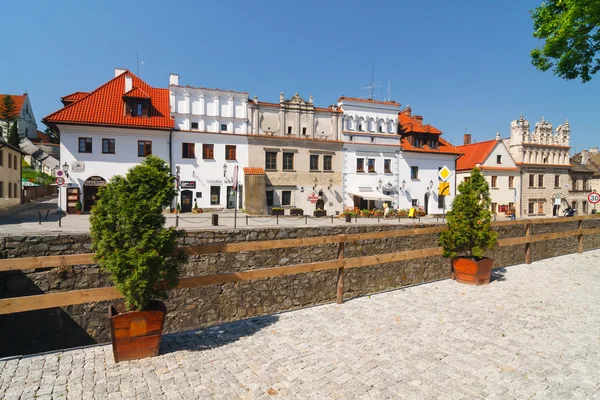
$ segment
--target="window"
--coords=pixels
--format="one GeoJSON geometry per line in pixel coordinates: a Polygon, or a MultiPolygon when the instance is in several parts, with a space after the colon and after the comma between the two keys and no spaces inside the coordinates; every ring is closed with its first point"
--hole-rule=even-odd
{"type": "Polygon", "coordinates": [[[548,162],[548,157],[544,157],[543,162],[545,164],[549,163],[548,162]]]}
{"type": "Polygon", "coordinates": [[[509,176],[508,181],[508,187],[510,188],[514,188],[514,176],[509,176]]]}
{"type": "Polygon", "coordinates": [[[591,186],[590,188],[587,182],[588,181],[584,179],[583,181],[583,185],[582,189],[585,191],[586,190],[591,190],[591,186]]]}
{"type": "Polygon", "coordinates": [[[17,187],[17,183],[12,184],[14,185],[13,193],[15,198],[16,198],[20,197],[18,193],[17,187]]]}
{"type": "Polygon", "coordinates": [[[438,208],[439,208],[443,209],[445,206],[445,197],[447,196],[438,196],[438,208]]]}
{"type": "Polygon", "coordinates": [[[411,169],[411,179],[418,179],[418,174],[419,170],[418,166],[412,166],[411,169]]]}
{"type": "Polygon", "coordinates": [[[555,175],[554,184],[555,188],[560,188],[560,175],[555,175]]]}
{"type": "Polygon", "coordinates": [[[212,144],[203,144],[203,159],[214,159],[214,145],[212,144]]]}
{"type": "Polygon", "coordinates": [[[414,142],[414,147],[421,147],[422,145],[422,143],[421,139],[417,138],[414,138],[413,144],[414,142]]]}
{"type": "Polygon", "coordinates": [[[115,139],[102,139],[102,153],[105,154],[115,154],[115,139]]]}
{"type": "Polygon", "coordinates": [[[353,140],[353,136],[350,136],[349,139],[350,142],[354,141],[353,140]]]}
{"type": "Polygon", "coordinates": [[[497,155],[497,164],[502,164],[502,155],[497,155]]]}
{"type": "Polygon", "coordinates": [[[371,137],[371,143],[375,143],[375,137],[371,137]]]}
{"type": "Polygon", "coordinates": [[[429,147],[432,149],[437,149],[437,141],[435,139],[431,139],[430,141],[429,139],[429,147]]]}
{"type": "MultiPolygon", "coordinates": [[[[268,170],[276,170],[277,168],[277,152],[266,152],[265,155],[265,169],[268,170]]],[[[272,191],[271,194],[272,196],[272,191]]]]}
{"type": "Polygon", "coordinates": [[[332,156],[330,155],[325,155],[323,161],[323,167],[324,171],[332,171],[332,156]]]}
{"type": "Polygon", "coordinates": [[[213,205],[219,205],[220,203],[220,193],[221,189],[220,186],[211,186],[211,200],[210,204],[213,205]]]}
{"type": "Polygon", "coordinates": [[[191,129],[197,129],[195,130],[199,129],[199,123],[197,122],[192,122],[191,125],[191,129]]]}
{"type": "Polygon", "coordinates": [[[226,154],[226,160],[236,160],[236,146],[234,145],[227,145],[225,146],[226,154]]]}
{"type": "Polygon", "coordinates": [[[538,177],[538,187],[543,188],[544,186],[544,176],[543,174],[539,174],[538,177]]]}
{"type": "Polygon", "coordinates": [[[227,124],[221,124],[221,131],[225,131],[224,132],[228,131],[228,127],[227,124]]]}
{"type": "Polygon", "coordinates": [[[291,206],[291,191],[282,191],[281,205],[284,206],[291,206]]]}
{"type": "MultiPolygon", "coordinates": [[[[15,154],[13,163],[13,167],[16,171],[18,168],[18,164],[17,157],[15,154]]],[[[584,187],[585,185],[585,180],[584,182],[584,187]]]]}
{"type": "Polygon", "coordinates": [[[534,187],[535,183],[534,184],[535,180],[535,175],[533,174],[529,174],[529,188],[534,187]]]}
{"type": "Polygon", "coordinates": [[[9,181],[8,186],[8,198],[12,198],[13,197],[12,194],[12,185],[9,181]]]}
{"type": "Polygon", "coordinates": [[[583,214],[587,214],[588,212],[588,203],[587,201],[583,201],[582,204],[582,212],[583,214]]]}
{"type": "Polygon", "coordinates": [[[384,159],[384,173],[391,173],[391,159],[384,159]]]}
{"type": "Polygon", "coordinates": [[[411,205],[415,207],[418,206],[418,199],[413,199],[412,198],[411,205]]]}
{"type": "Polygon", "coordinates": [[[195,143],[182,143],[182,158],[190,159],[194,159],[195,157],[195,143]]]}
{"type": "Polygon", "coordinates": [[[368,159],[368,172],[373,173],[375,173],[375,159],[368,159]]]}
{"type": "Polygon", "coordinates": [[[491,187],[493,188],[497,188],[497,176],[491,176],[491,187]]]}
{"type": "Polygon", "coordinates": [[[79,138],[79,153],[92,153],[92,138],[79,138]]]}
{"type": "Polygon", "coordinates": [[[571,190],[573,191],[577,190],[577,185],[578,187],[577,181],[578,180],[574,179],[572,181],[572,188],[571,190]]]}
{"type": "Polygon", "coordinates": [[[534,214],[535,212],[535,205],[536,203],[531,201],[531,202],[528,203],[528,214],[534,214]]]}
{"type": "Polygon", "coordinates": [[[314,171],[319,170],[319,156],[317,155],[310,155],[310,170],[314,171]]]}
{"type": "Polygon", "coordinates": [[[12,167],[12,158],[11,154],[8,154],[8,168],[11,169],[12,167]]]}
{"type": "Polygon", "coordinates": [[[379,131],[380,133],[384,133],[383,127],[384,126],[380,124],[379,127],[379,131]]]}
{"type": "Polygon", "coordinates": [[[292,127],[290,126],[288,126],[287,134],[290,135],[292,134],[292,127]]]}
{"type": "Polygon", "coordinates": [[[538,206],[538,214],[545,214],[544,207],[544,201],[539,200],[537,204],[538,206]]]}
{"type": "Polygon", "coordinates": [[[138,157],[144,157],[148,156],[152,154],[152,141],[138,141],[138,157]]]}
{"type": "Polygon", "coordinates": [[[307,129],[308,128],[304,127],[302,129],[302,134],[305,135],[307,134],[307,129]]]}
{"type": "Polygon", "coordinates": [[[2,181],[0,181],[0,199],[4,197],[4,182],[2,181]]]}
{"type": "Polygon", "coordinates": [[[294,153],[285,153],[284,151],[283,156],[283,170],[292,170],[294,169],[294,165],[293,161],[294,153]]]}
{"type": "Polygon", "coordinates": [[[359,131],[363,131],[363,127],[362,123],[359,123],[358,128],[359,131]]]}
{"type": "Polygon", "coordinates": [[[464,182],[466,183],[470,182],[470,177],[464,177],[464,182]]]}
{"type": "Polygon", "coordinates": [[[493,213],[497,213],[497,203],[492,202],[491,205],[491,212],[493,213]]]}
{"type": "Polygon", "coordinates": [[[274,204],[274,191],[272,190],[268,190],[270,191],[266,191],[266,198],[267,206],[272,207],[274,204]]]}
{"type": "Polygon", "coordinates": [[[358,172],[364,172],[364,159],[360,158],[357,159],[356,170],[358,172]]]}
{"type": "Polygon", "coordinates": [[[4,151],[2,150],[0,150],[0,166],[3,166],[4,160],[3,161],[4,155],[4,151]]]}

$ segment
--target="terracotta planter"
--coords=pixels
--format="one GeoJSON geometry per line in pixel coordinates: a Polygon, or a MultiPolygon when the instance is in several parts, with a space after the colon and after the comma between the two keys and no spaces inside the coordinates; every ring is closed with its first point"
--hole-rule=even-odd
{"type": "Polygon", "coordinates": [[[149,357],[158,355],[161,337],[163,331],[166,312],[165,306],[162,302],[154,301],[149,304],[148,310],[141,311],[125,312],[123,303],[109,307],[109,315],[111,326],[111,332],[114,360],[117,362],[149,357]]]}
{"type": "Polygon", "coordinates": [[[278,216],[283,216],[285,211],[285,210],[281,209],[283,210],[271,210],[271,215],[275,216],[280,215],[278,216]]]}
{"type": "Polygon", "coordinates": [[[81,215],[82,213],[82,211],[80,210],[76,210],[76,215],[81,215]]]}
{"type": "Polygon", "coordinates": [[[352,222],[352,215],[350,214],[345,214],[345,221],[349,223],[352,222]]]}
{"type": "Polygon", "coordinates": [[[303,210],[301,209],[291,209],[290,211],[290,215],[295,216],[302,216],[303,214],[303,210]]]}
{"type": "Polygon", "coordinates": [[[327,212],[324,210],[320,211],[316,211],[316,209],[313,214],[315,218],[316,217],[323,217],[327,216],[327,212]]]}
{"type": "Polygon", "coordinates": [[[482,285],[487,284],[490,282],[492,267],[493,269],[493,260],[489,258],[484,258],[478,261],[468,258],[460,257],[452,260],[452,278],[461,283],[476,285],[482,285]]]}

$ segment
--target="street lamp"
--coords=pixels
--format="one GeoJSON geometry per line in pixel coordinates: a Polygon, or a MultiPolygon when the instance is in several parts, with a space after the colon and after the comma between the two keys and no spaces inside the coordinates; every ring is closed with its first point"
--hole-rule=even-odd
{"type": "Polygon", "coordinates": [[[67,162],[65,162],[62,166],[62,170],[65,174],[67,178],[69,178],[68,169],[69,171],[69,166],[67,162]]]}
{"type": "Polygon", "coordinates": [[[403,178],[402,185],[403,186],[401,186],[404,191],[406,184],[406,182],[403,178]]]}
{"type": "Polygon", "coordinates": [[[318,179],[315,177],[314,181],[313,190],[315,190],[317,186],[318,182],[318,179]]]}
{"type": "Polygon", "coordinates": [[[333,179],[331,178],[330,177],[329,182],[328,190],[332,187],[333,183],[333,179]]]}
{"type": "Polygon", "coordinates": [[[383,180],[379,179],[378,184],[378,188],[381,189],[382,187],[383,182],[381,181],[383,180]]]}
{"type": "Polygon", "coordinates": [[[225,163],[223,166],[224,175],[223,176],[225,179],[227,170],[227,166],[225,163]]]}
{"type": "Polygon", "coordinates": [[[429,185],[429,189],[432,189],[433,185],[433,181],[431,180],[430,179],[429,185]]]}

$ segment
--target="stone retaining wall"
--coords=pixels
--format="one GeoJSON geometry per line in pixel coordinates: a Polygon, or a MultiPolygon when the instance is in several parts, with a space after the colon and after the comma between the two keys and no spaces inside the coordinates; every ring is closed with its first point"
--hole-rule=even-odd
{"type": "MultiPolygon", "coordinates": [[[[239,319],[334,301],[336,293],[336,270],[325,271],[246,282],[231,283],[171,291],[167,306],[169,311],[166,326],[167,332],[187,330],[239,319]]],[[[32,353],[110,341],[107,306],[109,302],[95,303],[0,316],[0,356],[32,353]]],[[[314,246],[239,253],[215,254],[190,257],[180,273],[183,277],[225,273],[329,260],[337,258],[337,243],[314,246]]],[[[449,260],[440,257],[426,258],[346,270],[344,282],[346,299],[384,290],[449,278],[449,260]]],[[[0,297],[4,298],[98,287],[111,286],[110,280],[95,266],[75,266],[67,268],[53,268],[0,273],[0,297]]],[[[354,226],[343,227],[271,228],[253,230],[188,232],[181,245],[195,245],[309,237],[406,229],[411,229],[417,226],[354,226]]],[[[9,236],[0,238],[0,258],[85,253],[90,251],[90,239],[88,235],[61,235],[57,236],[9,236]]],[[[346,243],[345,258],[425,248],[437,246],[438,234],[423,235],[346,243]]],[[[577,251],[577,238],[566,238],[531,244],[532,260],[552,257],[577,251]]],[[[524,262],[524,245],[494,249],[491,254],[497,268],[524,262]]],[[[532,225],[531,234],[535,234],[577,229],[577,221],[568,221],[564,223],[532,225]]],[[[501,238],[524,236],[524,225],[495,227],[501,238]]],[[[600,234],[584,238],[584,249],[600,248],[600,234]]],[[[600,220],[584,221],[584,228],[600,226],[600,220]]]]}

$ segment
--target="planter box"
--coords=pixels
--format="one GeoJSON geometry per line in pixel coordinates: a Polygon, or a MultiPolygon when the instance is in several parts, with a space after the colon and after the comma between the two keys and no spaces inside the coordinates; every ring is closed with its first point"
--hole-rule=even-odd
{"type": "Polygon", "coordinates": [[[327,216],[327,214],[326,210],[318,211],[315,210],[313,215],[316,217],[323,217],[327,216]]]}
{"type": "Polygon", "coordinates": [[[125,312],[123,303],[113,306],[109,306],[109,315],[111,327],[111,333],[113,352],[115,362],[130,360],[154,356],[158,355],[160,344],[160,340],[163,332],[166,310],[164,303],[156,301],[152,301],[148,310],[140,311],[125,312]]]}
{"type": "Polygon", "coordinates": [[[350,214],[346,214],[345,217],[345,221],[349,223],[352,222],[352,215],[350,214]]]}
{"type": "Polygon", "coordinates": [[[272,210],[271,213],[271,215],[276,216],[276,215],[283,216],[285,211],[286,210],[272,210]]]}
{"type": "Polygon", "coordinates": [[[301,209],[291,209],[290,211],[290,215],[295,216],[302,216],[303,214],[303,210],[301,209]]]}
{"type": "Polygon", "coordinates": [[[482,285],[487,284],[490,282],[492,267],[493,269],[493,259],[487,258],[478,261],[468,258],[460,257],[452,260],[452,279],[455,279],[457,282],[474,285],[482,285]]]}

